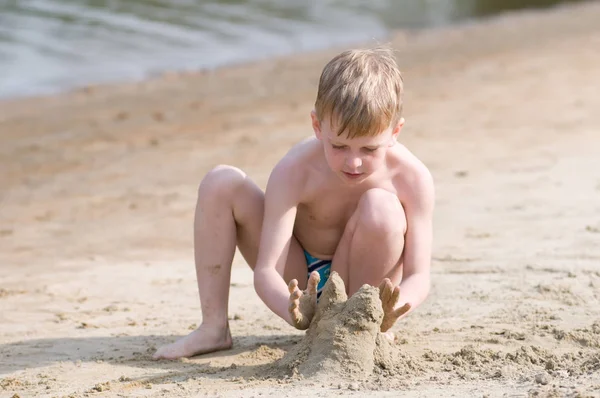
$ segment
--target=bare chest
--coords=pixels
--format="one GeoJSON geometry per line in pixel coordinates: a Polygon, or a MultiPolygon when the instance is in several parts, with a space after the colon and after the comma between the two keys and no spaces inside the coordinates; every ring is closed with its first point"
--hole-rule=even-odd
{"type": "Polygon", "coordinates": [[[343,229],[356,209],[361,195],[351,194],[344,195],[330,194],[324,194],[318,198],[302,204],[298,208],[297,218],[296,222],[308,227],[315,229],[343,229]]]}
{"type": "Polygon", "coordinates": [[[322,195],[318,198],[313,200],[304,202],[298,206],[294,229],[294,234],[304,249],[313,255],[321,259],[332,258],[338,244],[342,236],[349,219],[356,210],[360,197],[360,195],[341,196],[336,194],[322,195]]]}

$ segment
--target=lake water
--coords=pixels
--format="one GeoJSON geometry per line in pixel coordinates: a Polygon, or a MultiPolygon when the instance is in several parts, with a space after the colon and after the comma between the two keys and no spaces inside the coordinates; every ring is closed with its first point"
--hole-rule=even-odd
{"type": "Polygon", "coordinates": [[[511,10],[554,6],[560,3],[573,3],[577,0],[324,0],[233,0],[221,1],[199,0],[0,0],[0,98],[52,93],[92,83],[138,80],[166,70],[196,70],[288,53],[325,48],[330,46],[384,37],[393,29],[418,29],[440,26],[475,18],[480,18],[511,10]]]}

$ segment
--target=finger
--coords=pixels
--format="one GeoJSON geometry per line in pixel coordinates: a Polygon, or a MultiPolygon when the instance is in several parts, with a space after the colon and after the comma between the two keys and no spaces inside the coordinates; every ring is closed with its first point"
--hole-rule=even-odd
{"type": "Polygon", "coordinates": [[[394,332],[388,331],[382,333],[383,337],[385,337],[389,342],[394,343],[395,341],[395,336],[394,332]]]}
{"type": "Polygon", "coordinates": [[[397,303],[399,298],[400,290],[399,286],[395,286],[397,287],[394,287],[391,297],[391,302],[389,303],[393,306],[395,306],[397,303]]]}
{"type": "Polygon", "coordinates": [[[290,296],[290,300],[294,300],[298,301],[303,294],[299,289],[297,289],[291,293],[290,296]]]}
{"type": "Polygon", "coordinates": [[[312,295],[316,295],[317,293],[317,288],[320,281],[320,275],[317,271],[313,271],[310,275],[308,283],[308,287],[307,289],[309,294],[312,295]]]}
{"type": "Polygon", "coordinates": [[[291,300],[289,307],[289,311],[293,325],[297,328],[301,328],[302,329],[304,324],[306,323],[305,320],[304,316],[300,310],[299,300],[293,300],[292,302],[291,300]]]}
{"type": "Polygon", "coordinates": [[[394,316],[396,319],[407,313],[411,308],[411,307],[410,303],[406,303],[401,307],[395,310],[394,311],[394,316]]]}
{"type": "Polygon", "coordinates": [[[299,325],[301,324],[303,320],[303,316],[301,312],[299,310],[298,306],[293,303],[290,306],[290,310],[289,310],[292,320],[295,325],[299,325]]]}
{"type": "Polygon", "coordinates": [[[289,282],[288,287],[289,293],[292,294],[298,287],[298,283],[297,279],[294,279],[289,282]]]}
{"type": "Polygon", "coordinates": [[[300,302],[299,297],[300,297],[302,293],[298,290],[297,291],[293,293],[290,297],[289,306],[289,310],[290,312],[299,311],[300,302]],[[299,292],[301,294],[296,294],[299,292]]]}
{"type": "Polygon", "coordinates": [[[387,278],[384,278],[380,284],[379,289],[379,294],[381,300],[383,298],[383,294],[385,290],[386,282],[387,278]]]}
{"type": "Polygon", "coordinates": [[[382,282],[383,288],[383,289],[380,293],[380,298],[382,302],[383,305],[387,305],[390,299],[392,290],[392,284],[390,280],[391,279],[385,278],[383,284],[382,282]]]}

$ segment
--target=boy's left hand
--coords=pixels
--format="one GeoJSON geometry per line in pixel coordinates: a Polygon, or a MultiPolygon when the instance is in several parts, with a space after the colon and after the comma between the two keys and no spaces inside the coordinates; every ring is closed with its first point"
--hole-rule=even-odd
{"type": "Polygon", "coordinates": [[[400,290],[399,286],[393,286],[391,280],[385,277],[379,288],[380,292],[380,298],[384,312],[384,316],[380,328],[381,332],[385,332],[389,330],[400,317],[410,310],[411,306],[408,302],[399,308],[395,309],[397,303],[399,298],[400,290]]]}

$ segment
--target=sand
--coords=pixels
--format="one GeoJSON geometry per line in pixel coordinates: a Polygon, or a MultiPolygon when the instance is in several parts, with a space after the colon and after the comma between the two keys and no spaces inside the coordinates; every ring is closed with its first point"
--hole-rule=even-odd
{"type": "Polygon", "coordinates": [[[300,341],[286,353],[284,357],[269,366],[267,372],[270,378],[285,375],[298,376],[316,381],[329,382],[336,379],[342,385],[349,382],[353,389],[358,389],[357,382],[370,383],[380,388],[384,378],[377,376],[411,377],[424,370],[417,365],[413,359],[403,354],[401,347],[380,332],[384,315],[379,289],[365,284],[348,299],[343,281],[336,272],[332,272],[323,289],[315,315],[308,330],[300,341]]]}
{"type": "Polygon", "coordinates": [[[313,319],[303,339],[272,367],[276,370],[290,370],[292,375],[298,374],[308,378],[357,380],[372,374],[375,366],[379,366],[380,358],[390,356],[387,349],[391,346],[382,344],[380,329],[384,315],[378,289],[372,286],[364,285],[349,300],[346,293],[344,283],[337,273],[333,272],[325,285],[313,319]]]}
{"type": "Polygon", "coordinates": [[[231,280],[230,323],[234,341],[233,350],[172,362],[150,360],[155,348],[190,332],[201,320],[193,266],[192,225],[196,189],[204,173],[219,162],[240,166],[263,187],[271,168],[290,146],[310,134],[310,112],[321,67],[338,49],[279,58],[202,73],[168,74],[144,83],[89,87],[59,96],[0,102],[0,397],[160,396],[289,397],[337,396],[576,397],[600,396],[600,98],[597,86],[600,76],[600,4],[590,3],[570,8],[510,15],[477,23],[417,33],[399,32],[391,38],[406,79],[406,126],[400,139],[432,169],[437,189],[431,295],[428,301],[392,328],[398,341],[392,358],[373,357],[373,372],[349,380],[336,375],[322,379],[297,371],[275,373],[273,365],[302,345],[306,335],[273,316],[254,293],[251,273],[240,256],[236,256],[231,280]]]}

